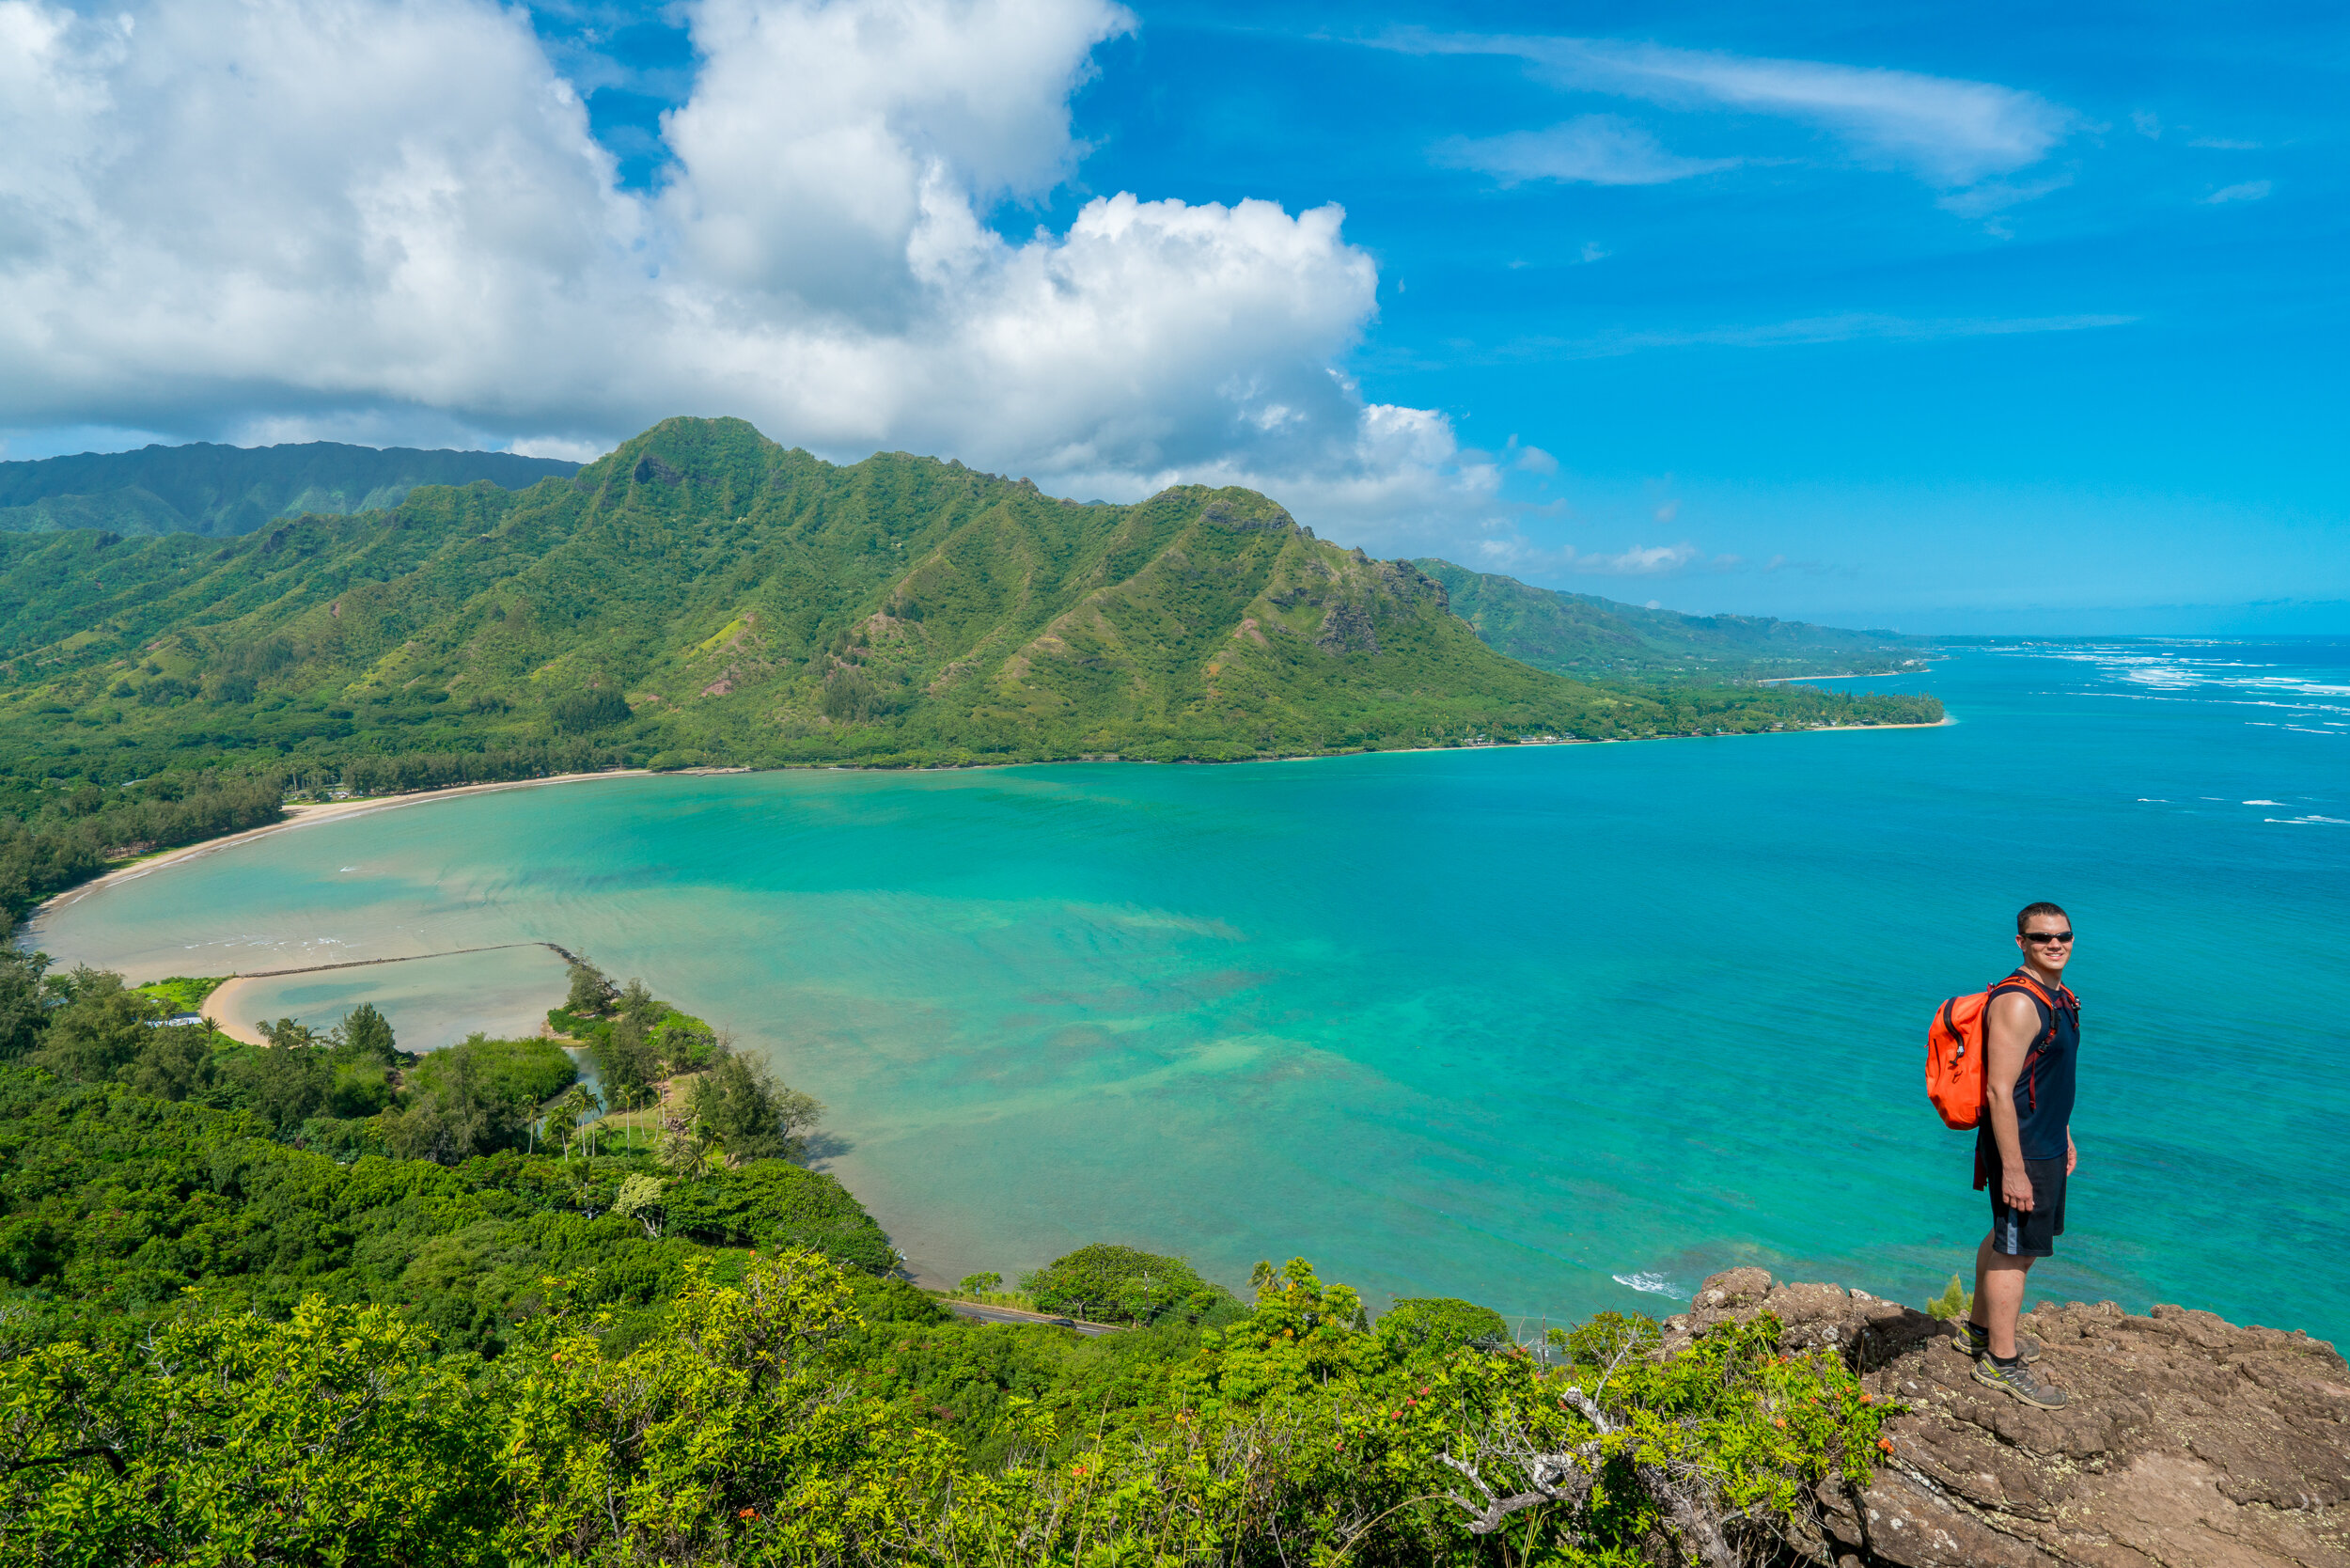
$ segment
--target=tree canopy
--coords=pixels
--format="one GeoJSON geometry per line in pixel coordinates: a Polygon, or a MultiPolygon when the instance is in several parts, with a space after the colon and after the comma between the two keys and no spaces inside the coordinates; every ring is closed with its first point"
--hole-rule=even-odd
{"type": "Polygon", "coordinates": [[[531,1043],[477,1039],[399,1069],[417,1079],[393,1108],[355,1121],[330,1114],[346,1073],[384,1073],[349,1019],[324,1042],[265,1049],[219,1044],[208,1081],[186,1051],[209,1031],[120,1022],[157,1001],[90,970],[49,977],[28,957],[8,973],[34,987],[32,1043],[0,1074],[0,1554],[10,1561],[283,1560],[310,1562],[889,1564],[1174,1561],[1274,1568],[1343,1544],[1360,1564],[1488,1564],[1504,1526],[1513,1560],[1598,1568],[1761,1550],[1809,1523],[1822,1482],[1864,1480],[1884,1413],[1834,1352],[1789,1354],[1767,1318],[1664,1356],[1645,1320],[1611,1317],[1522,1346],[1496,1315],[1465,1301],[1405,1301],[1374,1324],[1357,1295],[1298,1261],[1259,1266],[1246,1305],[1179,1260],[1111,1244],[1077,1248],[1025,1280],[1040,1307],[1133,1325],[1104,1337],[960,1320],[902,1278],[889,1240],[833,1177],[776,1159],[663,1169],[650,1153],[466,1152],[455,1145],[556,1079],[531,1043]],[[368,1149],[360,1130],[414,1119],[429,1158],[368,1149]],[[140,1074],[181,1073],[179,1097],[141,1090],[140,1074]]]}
{"type": "Polygon", "coordinates": [[[1202,1278],[1183,1259],[1155,1255],[1124,1246],[1095,1244],[1080,1248],[1021,1278],[1021,1287],[1039,1309],[1112,1322],[1144,1325],[1177,1319],[1193,1324],[1212,1320],[1233,1299],[1227,1291],[1202,1278]]]}

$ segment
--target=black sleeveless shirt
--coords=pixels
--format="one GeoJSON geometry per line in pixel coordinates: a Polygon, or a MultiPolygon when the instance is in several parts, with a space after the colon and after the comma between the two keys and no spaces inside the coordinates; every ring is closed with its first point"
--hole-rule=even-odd
{"type": "MultiPolygon", "coordinates": [[[[1993,988],[1993,993],[2013,989],[2025,995],[2041,1013],[2044,1025],[2013,1089],[2021,1157],[2029,1161],[2060,1159],[2067,1156],[2069,1125],[2076,1096],[2076,1069],[2079,1047],[2079,1000],[2066,987],[2056,987],[2053,1011],[2041,1005],[2038,996],[2015,976],[1993,988]]],[[[1981,1140],[1991,1147],[1992,1169],[1998,1164],[1995,1139],[1987,1115],[1982,1124],[1981,1140]]]]}

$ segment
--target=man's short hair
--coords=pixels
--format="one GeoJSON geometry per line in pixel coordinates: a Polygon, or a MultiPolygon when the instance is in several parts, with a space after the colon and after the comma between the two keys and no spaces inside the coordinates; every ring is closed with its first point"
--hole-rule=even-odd
{"type": "Polygon", "coordinates": [[[2048,902],[2037,902],[2026,905],[2016,916],[2016,929],[2018,936],[2024,934],[2031,918],[2042,916],[2053,916],[2063,919],[2070,924],[2069,915],[2058,904],[2048,902]]]}

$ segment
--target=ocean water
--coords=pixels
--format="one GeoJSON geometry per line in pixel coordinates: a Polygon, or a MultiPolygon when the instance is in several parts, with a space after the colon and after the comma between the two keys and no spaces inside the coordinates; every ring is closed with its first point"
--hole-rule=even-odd
{"type": "Polygon", "coordinates": [[[569,966],[544,947],[528,946],[406,960],[379,965],[303,972],[253,980],[226,1000],[207,1005],[207,1013],[225,1026],[255,1026],[290,1016],[319,1029],[329,1028],[361,1002],[370,1002],[393,1021],[400,1043],[409,1050],[441,1049],[478,1031],[499,1039],[538,1033],[548,1010],[566,998],[569,966]]]}
{"type": "MultiPolygon", "coordinates": [[[[608,780],[449,800],[292,829],[103,891],[40,921],[36,939],[60,956],[154,974],[277,967],[303,953],[368,958],[540,938],[583,950],[718,1023],[830,1105],[825,1156],[928,1278],[1024,1270],[1093,1239],[1181,1253],[1236,1287],[1256,1260],[1302,1256],[1373,1295],[1464,1295],[1526,1320],[1678,1307],[1708,1271],[1743,1262],[1919,1302],[1969,1262],[1987,1214],[1970,1184],[1971,1136],[1945,1131],[1922,1098],[1923,1028],[1937,1002],[2012,968],[2013,909],[2050,897],[2073,914],[2085,1039],[2070,1227],[2035,1295],[2202,1306],[2241,1320],[2350,1337],[2350,1093],[2342,1072],[2350,988],[2350,642],[2131,642],[1969,649],[1903,684],[1941,694],[1957,722],[1938,729],[1413,754],[1218,768],[1095,764],[900,776],[832,772],[608,780]]],[[[357,999],[389,967],[338,972],[333,1008],[357,999]]]]}

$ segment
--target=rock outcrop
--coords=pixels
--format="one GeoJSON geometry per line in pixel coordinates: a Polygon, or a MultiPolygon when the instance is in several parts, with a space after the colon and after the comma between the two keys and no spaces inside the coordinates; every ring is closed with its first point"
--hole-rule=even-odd
{"type": "Polygon", "coordinates": [[[2210,1313],[2160,1305],[2141,1318],[2107,1303],[2039,1308],[2023,1324],[2045,1347],[2040,1370],[2070,1396],[2066,1409],[2040,1411],[1977,1383],[1950,1325],[1904,1306],[1826,1284],[1777,1284],[1762,1269],[1738,1268],[1708,1278],[1688,1313],[1667,1320],[1668,1336],[1682,1340],[1768,1311],[1780,1318],[1791,1348],[1837,1347],[1876,1392],[1906,1406],[1885,1429],[1891,1445],[1868,1489],[1819,1488],[1821,1536],[1795,1545],[1817,1562],[1855,1568],[2350,1568],[2350,1369],[2329,1344],[2298,1333],[2233,1325],[2210,1313]]]}

